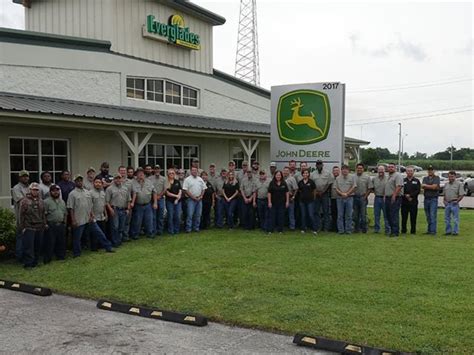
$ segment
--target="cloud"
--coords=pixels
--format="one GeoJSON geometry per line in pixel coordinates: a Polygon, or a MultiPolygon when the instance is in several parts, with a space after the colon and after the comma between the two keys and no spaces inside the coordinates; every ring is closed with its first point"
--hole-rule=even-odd
{"type": "Polygon", "coordinates": [[[379,58],[387,57],[394,53],[398,53],[410,59],[421,62],[426,60],[428,56],[422,46],[413,42],[403,39],[399,34],[397,39],[390,42],[382,46],[378,46],[374,48],[371,48],[361,43],[361,35],[352,32],[349,36],[353,52],[372,57],[379,58]]]}

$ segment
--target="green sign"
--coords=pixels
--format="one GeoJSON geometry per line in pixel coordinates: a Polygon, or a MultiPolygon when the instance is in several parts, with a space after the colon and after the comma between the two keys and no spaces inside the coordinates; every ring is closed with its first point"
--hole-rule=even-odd
{"type": "Polygon", "coordinates": [[[185,26],[184,19],[179,15],[171,15],[168,21],[168,24],[157,21],[153,15],[148,15],[147,20],[146,29],[148,33],[160,36],[168,39],[169,42],[174,44],[192,49],[199,50],[200,48],[200,38],[197,34],[190,32],[189,28],[185,26]]]}
{"type": "Polygon", "coordinates": [[[322,141],[327,138],[329,130],[331,118],[331,113],[328,96],[323,92],[312,90],[294,90],[280,97],[277,109],[277,124],[279,137],[282,141],[294,144],[303,145],[310,144],[322,141]]]}

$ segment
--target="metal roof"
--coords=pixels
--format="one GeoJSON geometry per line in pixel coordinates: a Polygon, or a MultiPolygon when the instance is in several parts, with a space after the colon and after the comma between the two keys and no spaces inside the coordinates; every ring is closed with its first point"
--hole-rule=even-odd
{"type": "Polygon", "coordinates": [[[81,117],[90,119],[107,120],[119,122],[133,122],[145,124],[155,124],[158,126],[164,126],[180,128],[192,128],[200,130],[210,130],[229,133],[239,133],[266,135],[270,135],[270,125],[266,124],[203,116],[174,113],[170,112],[100,104],[53,98],[3,92],[0,92],[0,111],[25,112],[39,114],[49,114],[57,116],[81,117]]]}

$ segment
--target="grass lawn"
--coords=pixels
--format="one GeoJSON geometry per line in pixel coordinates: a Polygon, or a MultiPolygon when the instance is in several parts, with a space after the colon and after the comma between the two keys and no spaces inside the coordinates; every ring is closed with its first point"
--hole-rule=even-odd
{"type": "MultiPolygon", "coordinates": [[[[421,235],[425,228],[424,214],[420,209],[418,235],[392,238],[374,234],[345,236],[327,233],[315,237],[310,234],[290,233],[267,235],[257,232],[217,230],[196,234],[130,242],[113,254],[86,253],[80,258],[57,262],[31,270],[25,270],[13,261],[0,263],[0,277],[47,286],[59,292],[87,298],[109,298],[114,300],[206,315],[212,320],[293,334],[299,331],[311,334],[399,350],[432,353],[472,353],[474,346],[474,211],[461,211],[461,235],[454,237],[421,235]]],[[[442,214],[440,210],[438,229],[443,232],[442,214]]]]}

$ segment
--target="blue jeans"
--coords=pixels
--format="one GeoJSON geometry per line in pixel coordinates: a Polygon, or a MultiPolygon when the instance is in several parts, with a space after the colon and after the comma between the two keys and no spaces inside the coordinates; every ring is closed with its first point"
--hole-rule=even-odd
{"type": "Polygon", "coordinates": [[[257,199],[257,214],[260,228],[264,231],[268,231],[268,221],[269,217],[268,208],[268,201],[265,197],[264,199],[257,199]]]}
{"type": "Polygon", "coordinates": [[[157,201],[158,208],[155,212],[154,210],[153,217],[154,234],[162,235],[163,234],[164,224],[164,217],[165,201],[163,197],[157,201]]]}
{"type": "Polygon", "coordinates": [[[459,232],[459,209],[460,211],[459,203],[453,202],[449,202],[445,207],[445,225],[446,227],[445,232],[449,234],[451,233],[454,234],[458,234],[459,232]],[[454,224],[452,229],[451,226],[451,216],[452,214],[454,224]]]}
{"type": "Polygon", "coordinates": [[[25,267],[35,267],[38,263],[39,257],[42,249],[43,237],[43,230],[25,229],[22,239],[23,257],[23,262],[25,267]]]}
{"type": "Polygon", "coordinates": [[[202,200],[196,201],[190,198],[187,201],[187,205],[186,228],[186,232],[191,232],[192,230],[198,232],[199,230],[201,218],[202,210],[202,200]]]}
{"type": "Polygon", "coordinates": [[[45,263],[51,262],[54,253],[59,260],[64,260],[66,251],[66,237],[65,233],[66,231],[66,227],[64,223],[48,223],[48,228],[44,234],[43,241],[44,248],[43,249],[44,255],[43,259],[45,263]]]}
{"type": "Polygon", "coordinates": [[[150,237],[154,236],[153,219],[153,214],[154,212],[151,203],[143,205],[136,204],[133,209],[132,219],[131,224],[130,237],[133,239],[137,239],[140,232],[142,228],[142,223],[143,223],[146,235],[150,237]]]}
{"type": "Polygon", "coordinates": [[[355,231],[367,232],[367,199],[365,199],[365,196],[355,195],[353,203],[353,209],[354,227],[355,231]]]}
{"type": "Polygon", "coordinates": [[[327,190],[323,195],[315,197],[314,206],[315,220],[317,231],[319,229],[328,231],[331,229],[330,206],[330,196],[327,190]],[[322,222],[321,219],[321,213],[322,215],[322,222]]]}
{"type": "Polygon", "coordinates": [[[341,234],[345,233],[348,234],[352,233],[352,226],[353,220],[352,222],[353,210],[353,197],[349,197],[345,198],[338,198],[337,201],[338,218],[337,222],[338,228],[338,233],[341,234]]]}
{"type": "Polygon", "coordinates": [[[398,236],[400,231],[399,225],[400,215],[401,200],[402,200],[401,196],[396,197],[394,203],[391,196],[385,196],[385,209],[387,214],[387,218],[389,222],[391,232],[390,235],[398,236]]]}
{"type": "Polygon", "coordinates": [[[18,262],[22,262],[23,260],[23,247],[22,243],[23,239],[23,234],[20,228],[20,227],[17,226],[16,229],[16,235],[15,254],[16,258],[18,262]]]}
{"type": "Polygon", "coordinates": [[[126,223],[128,216],[126,209],[114,207],[114,215],[112,218],[112,242],[113,246],[118,246],[127,238],[127,234],[125,233],[125,229],[126,223]]]}
{"type": "Polygon", "coordinates": [[[385,208],[385,204],[384,197],[382,196],[375,196],[374,203],[374,229],[375,233],[379,233],[381,228],[380,223],[380,217],[382,212],[383,214],[385,228],[385,232],[386,234],[390,234],[390,227],[385,208]]]}
{"type": "Polygon", "coordinates": [[[180,225],[182,209],[181,202],[180,200],[176,205],[173,201],[166,201],[167,216],[168,224],[168,233],[172,235],[174,234],[178,234],[180,229],[180,225]]]}
{"type": "Polygon", "coordinates": [[[236,209],[238,205],[238,201],[237,198],[234,198],[228,202],[224,199],[224,208],[226,217],[226,221],[229,228],[233,228],[234,226],[234,214],[236,209]]]}
{"type": "Polygon", "coordinates": [[[219,197],[221,198],[216,198],[215,209],[215,226],[218,228],[222,228],[224,223],[225,205],[225,201],[223,197],[219,197]]]}
{"type": "Polygon", "coordinates": [[[254,228],[255,224],[255,213],[253,205],[253,202],[249,203],[247,203],[243,202],[242,209],[243,207],[242,218],[242,225],[244,229],[250,230],[254,228]]]}
{"type": "Polygon", "coordinates": [[[91,237],[95,239],[104,249],[108,251],[112,249],[112,245],[110,241],[106,237],[104,233],[97,223],[98,222],[93,222],[81,225],[73,229],[72,233],[73,241],[73,254],[76,258],[81,255],[81,239],[85,229],[88,228],[91,237]]]}
{"type": "Polygon", "coordinates": [[[317,231],[315,218],[314,207],[314,201],[310,202],[304,202],[300,201],[299,204],[301,216],[301,230],[307,231],[308,223],[311,230],[316,231],[317,231]]]}
{"type": "Polygon", "coordinates": [[[294,200],[289,202],[289,205],[286,211],[288,218],[288,226],[290,230],[294,230],[296,226],[295,213],[295,204],[294,200]]]}
{"type": "Polygon", "coordinates": [[[430,197],[426,198],[425,196],[424,203],[424,208],[426,216],[427,222],[427,232],[431,234],[436,234],[437,230],[437,215],[438,201],[438,197],[430,197]]]}
{"type": "Polygon", "coordinates": [[[282,232],[283,230],[285,212],[286,208],[285,209],[285,204],[272,204],[270,211],[271,216],[271,220],[269,228],[269,232],[273,232],[276,226],[278,232],[282,232]]]}

